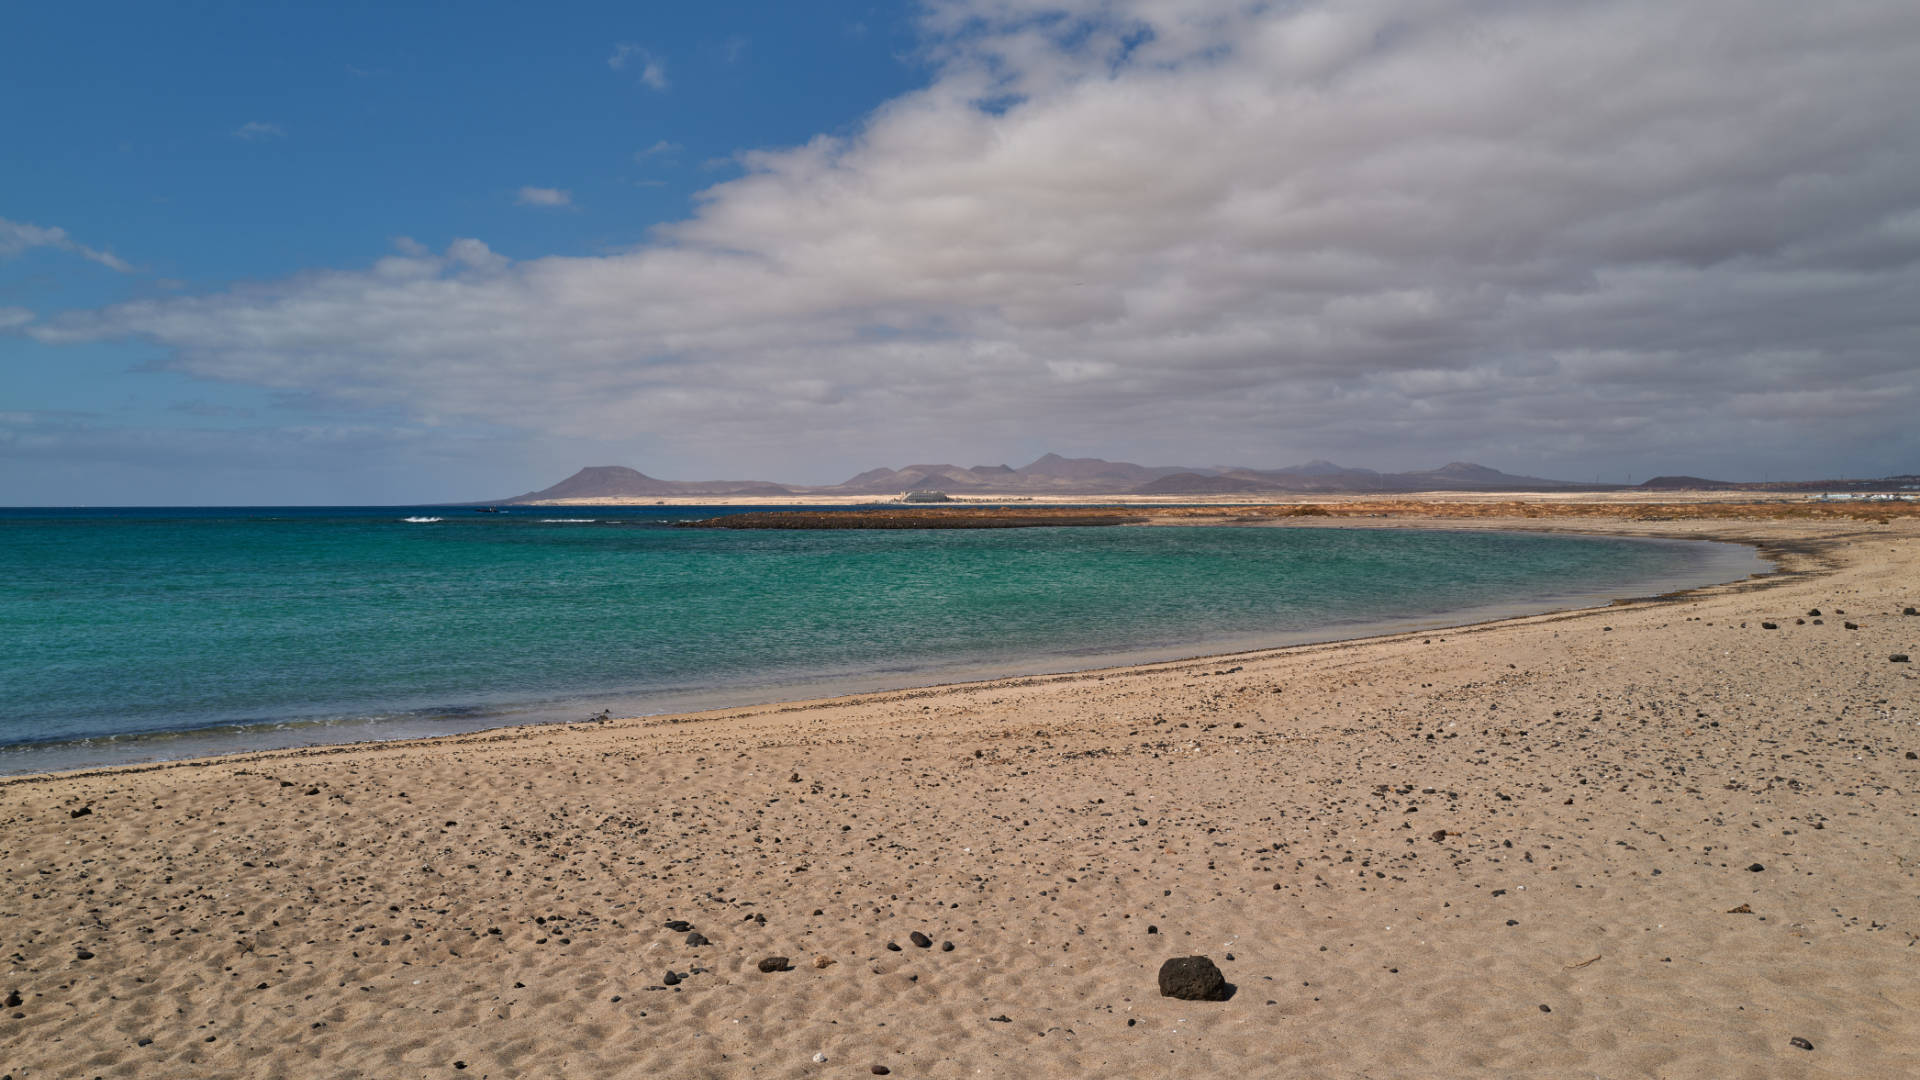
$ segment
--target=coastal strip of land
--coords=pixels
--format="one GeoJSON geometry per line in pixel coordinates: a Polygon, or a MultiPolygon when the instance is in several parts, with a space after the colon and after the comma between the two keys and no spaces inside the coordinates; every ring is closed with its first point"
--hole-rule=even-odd
{"type": "Polygon", "coordinates": [[[952,529],[1181,524],[1355,523],[1379,519],[1441,523],[1491,522],[1528,527],[1546,523],[1572,524],[1587,521],[1641,524],[1680,521],[1847,521],[1881,523],[1897,518],[1920,518],[1920,500],[1879,503],[1792,500],[1629,503],[1599,499],[1589,501],[1376,499],[1357,499],[1296,504],[1159,506],[1047,506],[1043,505],[867,506],[828,510],[772,510],[743,512],[685,522],[682,527],[738,529],[952,529]]]}
{"type": "Polygon", "coordinates": [[[1670,597],[1463,627],[1169,663],[700,713],[0,780],[0,1066],[14,1077],[958,1077],[1902,1076],[1920,1073],[1920,681],[1920,520],[1897,506],[1792,512],[1681,503],[1461,515],[1427,504],[1322,515],[1228,513],[1247,524],[1536,528],[1753,542],[1779,564],[1778,573],[1670,597]],[[1162,998],[1155,975],[1169,957],[1208,955],[1235,989],[1226,1002],[1162,998]]]}

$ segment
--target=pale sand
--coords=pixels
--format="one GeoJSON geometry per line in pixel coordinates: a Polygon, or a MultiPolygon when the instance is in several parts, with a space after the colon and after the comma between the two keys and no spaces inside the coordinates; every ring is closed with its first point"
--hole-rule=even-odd
{"type": "Polygon", "coordinates": [[[1820,542],[1787,559],[1792,573],[1677,600],[1192,662],[703,714],[17,780],[0,785],[0,951],[22,1003],[0,1010],[0,1074],[39,1077],[853,1077],[885,1064],[894,1076],[1683,1077],[1920,1076],[1920,764],[1915,669],[1888,656],[1919,651],[1920,529],[1911,517],[1883,526],[1845,521],[1580,526],[1820,542]],[[1181,1003],[1156,995],[1159,963],[1188,952],[1211,955],[1240,989],[1228,1003],[1181,1003]],[[689,948],[668,920],[689,919],[713,944],[689,948]],[[797,970],[762,975],[757,960],[790,956],[797,970]]]}

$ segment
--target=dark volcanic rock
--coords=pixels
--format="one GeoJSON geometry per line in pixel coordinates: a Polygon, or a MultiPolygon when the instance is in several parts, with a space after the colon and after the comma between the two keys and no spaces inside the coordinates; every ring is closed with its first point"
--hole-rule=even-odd
{"type": "Polygon", "coordinates": [[[70,818],[75,819],[86,816],[90,816],[93,812],[90,806],[84,806],[70,812],[70,818]]]}
{"type": "Polygon", "coordinates": [[[1906,663],[1910,662],[1909,654],[1900,653],[1890,654],[1889,661],[1895,663],[1906,663]]]}
{"type": "Polygon", "coordinates": [[[1790,1045],[1800,1049],[1810,1051],[1814,1049],[1813,1044],[1808,1040],[1802,1037],[1794,1037],[1790,1039],[1790,1045]]]}
{"type": "Polygon", "coordinates": [[[915,931],[910,934],[910,940],[916,947],[927,948],[932,945],[932,940],[923,933],[918,931],[915,931]]]}
{"type": "Polygon", "coordinates": [[[784,956],[769,956],[759,961],[757,967],[763,973],[781,972],[791,970],[788,958],[784,956]]]}
{"type": "Polygon", "coordinates": [[[1170,958],[1162,966],[1158,975],[1158,987],[1162,996],[1191,1001],[1227,1001],[1232,995],[1234,988],[1226,982],[1223,972],[1205,955],[1170,958]]]}
{"type": "Polygon", "coordinates": [[[685,942],[686,946],[695,947],[706,946],[711,943],[705,936],[697,932],[692,932],[687,935],[685,942]]]}
{"type": "Polygon", "coordinates": [[[685,933],[690,931],[694,928],[691,923],[684,920],[672,920],[665,923],[664,927],[669,930],[674,932],[685,933]]]}

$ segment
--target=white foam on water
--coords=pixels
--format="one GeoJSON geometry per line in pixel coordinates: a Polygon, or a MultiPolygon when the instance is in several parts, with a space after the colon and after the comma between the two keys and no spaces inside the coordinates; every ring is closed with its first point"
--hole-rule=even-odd
{"type": "Polygon", "coordinates": [[[407,517],[402,519],[406,523],[433,523],[445,520],[440,517],[407,517]]]}

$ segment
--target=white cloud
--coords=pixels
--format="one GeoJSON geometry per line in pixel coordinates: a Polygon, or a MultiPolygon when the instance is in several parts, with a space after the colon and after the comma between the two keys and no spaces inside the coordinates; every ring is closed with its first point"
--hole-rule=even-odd
{"type": "Polygon", "coordinates": [[[693,460],[868,462],[932,445],[1052,445],[1198,462],[1399,447],[1384,464],[1469,453],[1537,473],[1541,461],[1772,452],[1819,466],[1920,449],[1910,418],[1920,410],[1920,229],[1920,113],[1908,104],[1920,56],[1920,8],[1905,3],[1604,0],[1559,4],[1470,0],[1306,2],[1281,6],[1213,0],[939,0],[926,19],[936,79],[876,111],[857,135],[741,156],[746,175],[703,192],[695,215],[625,253],[506,262],[464,249],[390,256],[366,270],[326,271],[212,295],[126,304],[37,323],[28,331],[48,341],[133,336],[170,346],[180,371],[582,439],[608,431],[661,433],[693,460]]]}
{"type": "Polygon", "coordinates": [[[133,272],[133,266],[112,253],[82,245],[72,240],[64,229],[56,227],[44,227],[0,218],[0,258],[15,256],[35,247],[47,247],[75,254],[121,273],[133,272]]]}
{"type": "Polygon", "coordinates": [[[282,127],[273,123],[258,121],[249,121],[241,125],[231,133],[236,138],[251,141],[275,138],[285,138],[286,132],[282,127]]]}
{"type": "Polygon", "coordinates": [[[33,311],[24,307],[12,306],[0,306],[0,332],[16,329],[32,322],[35,316],[33,311]]]}
{"type": "Polygon", "coordinates": [[[615,70],[623,70],[632,64],[639,68],[639,78],[642,83],[655,90],[666,90],[668,83],[664,62],[644,47],[631,43],[617,43],[607,62],[609,67],[615,70]]]}
{"type": "Polygon", "coordinates": [[[520,188],[515,201],[521,205],[545,207],[566,207],[572,205],[571,192],[563,189],[527,186],[520,188]]]}
{"type": "Polygon", "coordinates": [[[634,157],[636,161],[645,162],[650,159],[662,157],[671,157],[678,154],[683,148],[680,144],[663,139],[642,150],[635,152],[634,157]]]}

